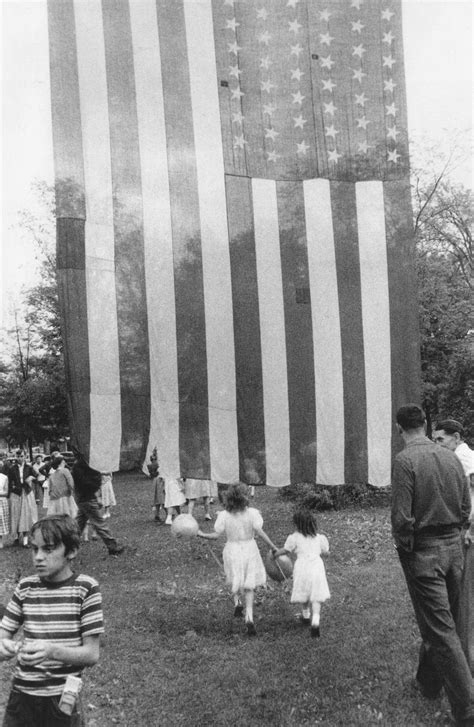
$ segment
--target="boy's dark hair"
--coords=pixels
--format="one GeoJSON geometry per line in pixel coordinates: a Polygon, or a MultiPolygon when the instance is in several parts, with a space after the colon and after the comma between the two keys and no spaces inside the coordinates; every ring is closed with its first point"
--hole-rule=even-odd
{"type": "Polygon", "coordinates": [[[459,433],[462,439],[464,435],[464,429],[461,423],[456,420],[452,419],[446,419],[436,423],[435,430],[441,430],[445,431],[448,435],[452,435],[455,433],[459,433]]]}
{"type": "Polygon", "coordinates": [[[44,540],[45,544],[56,547],[63,543],[65,546],[65,555],[79,549],[80,543],[80,531],[75,521],[68,514],[57,514],[44,517],[36,522],[32,527],[30,531],[30,538],[39,530],[44,540]]]}
{"type": "Polygon", "coordinates": [[[404,431],[422,428],[426,420],[425,414],[423,410],[419,405],[410,403],[399,408],[396,415],[396,420],[399,425],[404,431]]]}
{"type": "Polygon", "coordinates": [[[305,536],[316,536],[318,532],[316,516],[308,509],[298,509],[293,516],[293,522],[298,532],[305,536]]]}
{"type": "Polygon", "coordinates": [[[247,492],[248,492],[247,485],[241,484],[233,484],[227,490],[225,496],[225,509],[230,512],[235,511],[243,511],[248,507],[249,503],[247,492]]]}

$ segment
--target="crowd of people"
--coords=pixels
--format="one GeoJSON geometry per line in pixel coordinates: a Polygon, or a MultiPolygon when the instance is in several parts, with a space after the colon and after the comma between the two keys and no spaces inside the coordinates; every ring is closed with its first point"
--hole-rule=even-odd
{"type": "Polygon", "coordinates": [[[105,522],[110,515],[110,507],[116,504],[112,481],[112,473],[103,473],[93,470],[78,454],[71,469],[67,465],[64,455],[57,450],[46,456],[39,454],[34,457],[32,462],[28,462],[24,450],[17,450],[12,462],[0,461],[0,550],[4,547],[5,540],[8,536],[13,540],[13,544],[28,547],[30,528],[44,516],[66,514],[76,520],[83,537],[87,540],[87,531],[89,527],[102,538],[110,554],[115,555],[120,554],[123,550],[111,533],[105,522]]]}
{"type": "MultiPolygon", "coordinates": [[[[36,575],[20,579],[0,624],[0,660],[19,657],[3,727],[23,727],[82,724],[79,707],[70,690],[80,682],[83,668],[99,661],[99,638],[103,630],[102,602],[98,582],[85,574],[75,575],[72,564],[88,521],[113,554],[123,550],[105,525],[109,511],[101,507],[100,488],[107,508],[115,501],[110,475],[105,479],[78,456],[70,473],[59,452],[47,463],[26,463],[23,452],[18,452],[15,464],[0,476],[1,527],[31,547],[36,575]],[[40,487],[47,516],[38,520],[40,487]],[[13,639],[22,624],[26,638],[20,641],[13,639]]],[[[462,627],[473,594],[474,572],[471,544],[474,539],[474,453],[464,441],[462,424],[449,418],[438,423],[432,440],[426,436],[426,417],[420,406],[413,403],[399,408],[395,420],[405,448],[394,458],[392,477],[392,532],[422,639],[416,682],[425,698],[435,698],[444,687],[457,727],[474,727],[474,683],[462,627]]],[[[158,522],[170,525],[186,503],[191,517],[199,500],[204,504],[204,520],[214,520],[210,506],[216,496],[224,507],[217,514],[212,532],[196,527],[197,535],[208,540],[224,536],[223,566],[233,599],[234,617],[244,617],[248,636],[256,636],[253,612],[255,588],[265,584],[268,567],[263,561],[254,537],[259,536],[270,548],[269,558],[294,557],[292,602],[301,605],[300,621],[310,627],[310,637],[320,637],[321,607],[331,597],[322,558],[330,551],[327,537],[319,532],[314,512],[304,507],[293,513],[294,530],[279,549],[264,530],[261,512],[250,506],[251,488],[239,483],[227,486],[224,496],[211,481],[160,478],[156,456],[148,468],[154,480],[154,512],[158,522]]]]}

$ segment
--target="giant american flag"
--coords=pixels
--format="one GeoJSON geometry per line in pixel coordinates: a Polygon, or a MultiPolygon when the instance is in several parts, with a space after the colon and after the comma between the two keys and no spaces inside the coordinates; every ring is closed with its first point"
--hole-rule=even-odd
{"type": "Polygon", "coordinates": [[[72,428],[76,445],[93,467],[105,471],[142,466],[156,446],[161,474],[282,486],[303,481],[330,484],[366,482],[381,486],[389,484],[391,455],[398,445],[392,417],[395,407],[419,397],[419,363],[400,0],[49,0],[49,18],[52,102],[57,201],[58,270],[72,428]]]}

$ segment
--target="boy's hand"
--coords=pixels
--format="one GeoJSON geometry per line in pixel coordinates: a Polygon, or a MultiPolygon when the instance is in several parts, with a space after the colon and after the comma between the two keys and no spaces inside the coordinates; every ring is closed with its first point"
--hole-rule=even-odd
{"type": "Polygon", "coordinates": [[[21,642],[16,641],[9,639],[5,638],[0,641],[0,659],[4,660],[12,658],[17,654],[21,642]]]}
{"type": "Polygon", "coordinates": [[[33,666],[37,665],[44,661],[52,658],[51,653],[51,648],[52,644],[50,642],[42,640],[31,640],[23,644],[18,654],[18,657],[21,664],[33,666]]]}

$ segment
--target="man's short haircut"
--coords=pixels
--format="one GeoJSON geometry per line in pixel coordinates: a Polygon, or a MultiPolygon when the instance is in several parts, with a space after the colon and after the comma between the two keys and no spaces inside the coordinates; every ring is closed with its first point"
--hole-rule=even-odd
{"type": "Polygon", "coordinates": [[[455,433],[459,433],[462,438],[464,435],[464,429],[462,425],[459,421],[452,419],[447,419],[437,422],[434,430],[444,430],[447,434],[452,435],[455,433]]]}
{"type": "Polygon", "coordinates": [[[413,429],[418,429],[424,426],[426,418],[424,411],[419,405],[411,403],[399,408],[396,415],[396,420],[400,427],[405,431],[413,429]]]}
{"type": "Polygon", "coordinates": [[[30,538],[39,530],[44,540],[45,544],[56,547],[63,543],[65,546],[65,554],[68,555],[69,553],[79,549],[80,543],[80,532],[75,520],[66,514],[57,514],[44,517],[36,522],[32,527],[30,533],[30,538]]]}

